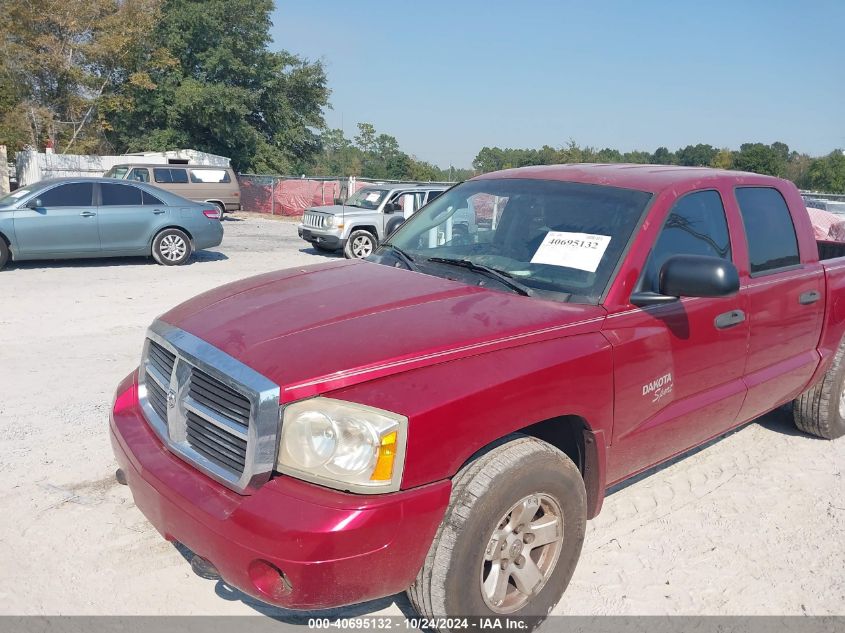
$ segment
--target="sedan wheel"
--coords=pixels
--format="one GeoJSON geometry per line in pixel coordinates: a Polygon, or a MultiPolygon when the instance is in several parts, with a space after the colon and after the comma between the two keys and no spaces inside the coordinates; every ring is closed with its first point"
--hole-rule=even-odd
{"type": "Polygon", "coordinates": [[[158,234],[153,242],[152,254],[154,258],[159,264],[170,266],[184,264],[189,258],[192,252],[192,248],[189,237],[183,232],[177,229],[168,229],[158,234]]]}

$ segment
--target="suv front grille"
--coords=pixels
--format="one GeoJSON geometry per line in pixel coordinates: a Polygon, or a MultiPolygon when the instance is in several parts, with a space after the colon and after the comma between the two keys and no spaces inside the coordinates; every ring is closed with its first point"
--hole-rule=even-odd
{"type": "Polygon", "coordinates": [[[317,228],[325,228],[327,216],[323,214],[311,213],[306,213],[303,217],[303,224],[310,227],[317,228]]]}
{"type": "Polygon", "coordinates": [[[139,400],[148,422],[169,450],[223,484],[239,492],[245,492],[268,480],[274,465],[279,425],[279,387],[239,361],[191,334],[157,320],[150,329],[139,378],[139,400]]]}

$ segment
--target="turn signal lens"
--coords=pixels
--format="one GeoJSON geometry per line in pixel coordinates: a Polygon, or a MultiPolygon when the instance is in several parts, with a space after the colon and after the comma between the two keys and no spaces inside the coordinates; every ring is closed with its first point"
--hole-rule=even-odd
{"type": "Polygon", "coordinates": [[[371,481],[391,481],[393,474],[393,466],[396,453],[397,435],[395,431],[384,436],[381,440],[375,467],[371,476],[371,481]]]}

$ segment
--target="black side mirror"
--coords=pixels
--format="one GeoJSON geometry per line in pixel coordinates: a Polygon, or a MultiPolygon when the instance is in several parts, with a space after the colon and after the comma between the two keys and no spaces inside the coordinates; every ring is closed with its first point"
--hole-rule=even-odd
{"type": "Polygon", "coordinates": [[[631,297],[631,303],[640,306],[669,303],[681,297],[729,297],[739,292],[739,279],[737,270],[731,262],[717,257],[693,255],[678,255],[669,258],[662,266],[659,276],[659,293],[649,292],[634,293],[631,297]]]}
{"type": "Polygon", "coordinates": [[[401,210],[400,204],[393,202],[387,202],[384,207],[384,213],[392,213],[396,211],[401,210]]]}

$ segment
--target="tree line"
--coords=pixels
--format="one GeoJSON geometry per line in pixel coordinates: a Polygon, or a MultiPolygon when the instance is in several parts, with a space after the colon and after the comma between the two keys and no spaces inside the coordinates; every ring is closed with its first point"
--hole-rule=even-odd
{"type": "Polygon", "coordinates": [[[483,147],[473,161],[473,168],[481,172],[533,165],[569,163],[625,163],[715,167],[767,174],[791,180],[800,188],[832,193],[845,193],[845,155],[840,149],[822,157],[816,157],[790,150],[787,144],[780,142],[770,144],[758,143],[743,143],[738,150],[718,148],[708,144],[688,145],[675,151],[660,146],[654,152],[642,151],[621,152],[611,148],[597,149],[590,147],[582,147],[573,141],[559,148],[546,145],[539,149],[503,149],[496,147],[483,147]]]}

